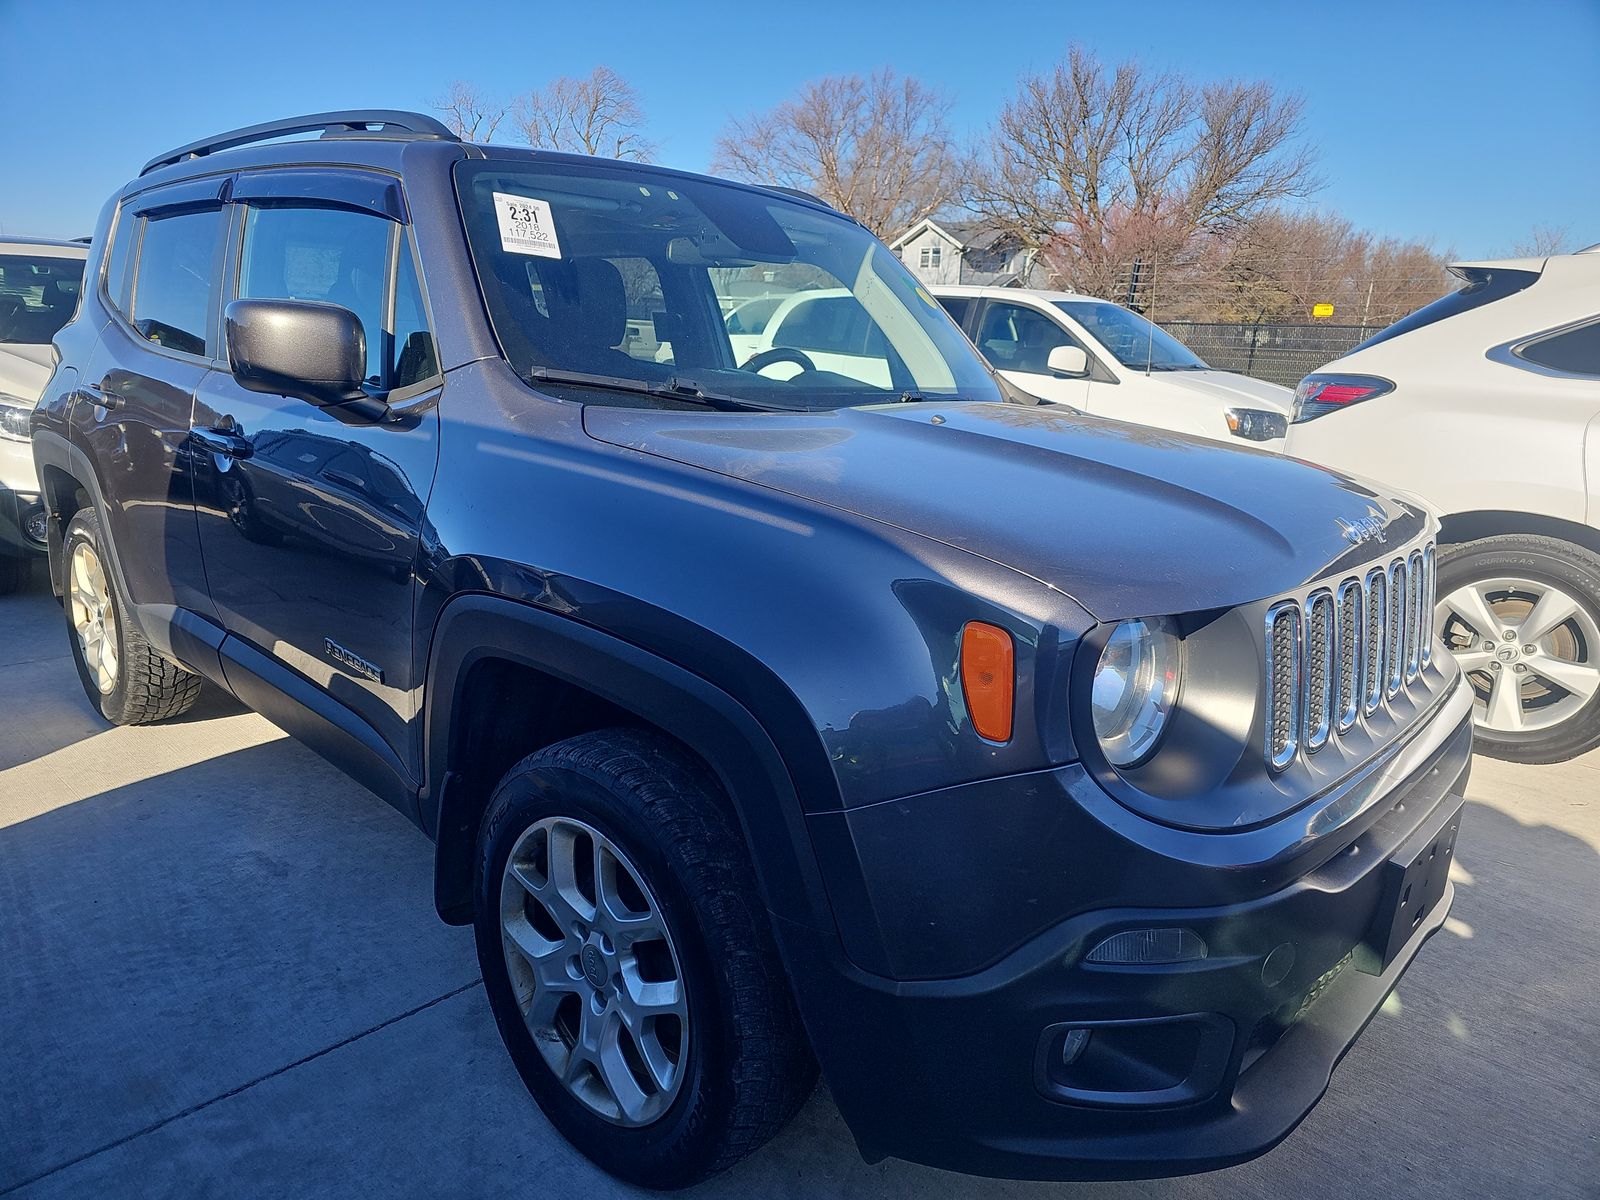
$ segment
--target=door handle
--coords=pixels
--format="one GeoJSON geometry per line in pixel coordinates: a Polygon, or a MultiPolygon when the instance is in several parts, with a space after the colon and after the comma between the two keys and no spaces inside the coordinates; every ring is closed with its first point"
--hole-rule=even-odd
{"type": "Polygon", "coordinates": [[[233,431],[215,428],[197,428],[191,431],[193,437],[210,451],[236,459],[247,459],[253,455],[253,445],[248,439],[233,431]]]}
{"type": "Polygon", "coordinates": [[[125,402],[124,397],[107,383],[108,377],[97,384],[85,384],[82,391],[92,403],[108,411],[120,408],[125,402]]]}

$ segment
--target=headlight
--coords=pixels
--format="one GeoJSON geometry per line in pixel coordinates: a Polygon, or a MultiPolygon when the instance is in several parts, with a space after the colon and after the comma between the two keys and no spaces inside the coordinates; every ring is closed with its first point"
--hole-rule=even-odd
{"type": "Polygon", "coordinates": [[[0,437],[27,442],[30,437],[30,419],[34,408],[34,404],[5,393],[0,393],[0,437]]]}
{"type": "Polygon", "coordinates": [[[1156,750],[1177,700],[1182,672],[1181,643],[1169,621],[1132,619],[1120,622],[1106,643],[1094,672],[1091,706],[1095,731],[1102,749],[1110,763],[1121,769],[1142,764],[1156,750]]]}

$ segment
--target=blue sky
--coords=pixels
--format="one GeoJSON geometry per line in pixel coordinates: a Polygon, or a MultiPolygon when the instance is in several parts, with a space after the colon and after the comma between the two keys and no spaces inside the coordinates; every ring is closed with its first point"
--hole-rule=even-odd
{"type": "Polygon", "coordinates": [[[1298,4],[1149,0],[874,5],[861,2],[642,4],[417,2],[352,5],[285,0],[260,5],[164,0],[154,5],[96,0],[0,0],[0,58],[6,63],[5,112],[0,121],[0,233],[72,236],[88,232],[104,198],[154,153],[198,136],[279,116],[342,107],[426,108],[457,77],[507,95],[604,62],[640,89],[663,163],[703,170],[727,114],[769,108],[811,77],[888,66],[948,89],[960,133],[975,133],[1000,109],[1019,72],[1047,69],[1076,38],[1111,60],[1127,57],[1196,76],[1264,78],[1307,97],[1307,137],[1320,149],[1327,186],[1316,200],[1379,233],[1426,240],[1468,258],[1505,252],[1535,225],[1568,226],[1579,245],[1600,241],[1600,0],[1325,0],[1298,4]]]}

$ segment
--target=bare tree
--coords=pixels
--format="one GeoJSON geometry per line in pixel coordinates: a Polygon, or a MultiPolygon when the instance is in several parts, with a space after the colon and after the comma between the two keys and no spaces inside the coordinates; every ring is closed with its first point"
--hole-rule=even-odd
{"type": "Polygon", "coordinates": [[[1511,252],[1513,257],[1543,257],[1568,253],[1574,248],[1569,227],[1540,224],[1534,226],[1522,240],[1515,244],[1511,252]]]}
{"type": "Polygon", "coordinates": [[[459,137],[467,141],[482,142],[491,141],[508,112],[508,106],[490,99],[474,85],[458,79],[451,84],[446,95],[432,102],[432,107],[443,114],[445,124],[459,137]]]}
{"type": "Polygon", "coordinates": [[[1051,73],[1024,77],[985,141],[969,189],[969,206],[1041,251],[1047,269],[1072,286],[1103,295],[1113,294],[1131,261],[1168,257],[1192,247],[1197,236],[1227,234],[1286,200],[1307,196],[1320,185],[1314,173],[1314,154],[1299,141],[1304,104],[1298,96],[1277,94],[1267,83],[1230,81],[1201,85],[1174,73],[1150,73],[1131,60],[1108,69],[1091,51],[1075,45],[1051,73]]]}
{"type": "Polygon", "coordinates": [[[514,119],[523,139],[535,147],[645,162],[650,161],[656,146],[641,133],[646,121],[635,89],[609,67],[599,66],[586,78],[560,77],[518,99],[514,107],[514,119]]]}
{"type": "Polygon", "coordinates": [[[962,159],[948,125],[950,102],[943,93],[886,68],[868,76],[831,76],[805,84],[796,96],[768,112],[730,121],[719,137],[712,170],[744,179],[806,190],[856,218],[875,233],[888,238],[955,201],[963,179],[962,159]]]}

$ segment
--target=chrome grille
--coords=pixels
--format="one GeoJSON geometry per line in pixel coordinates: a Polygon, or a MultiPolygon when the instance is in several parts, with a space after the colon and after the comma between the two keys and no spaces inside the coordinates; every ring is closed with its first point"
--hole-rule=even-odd
{"type": "Polygon", "coordinates": [[[1361,675],[1365,625],[1363,585],[1359,578],[1350,578],[1341,583],[1337,595],[1337,626],[1339,661],[1335,702],[1335,731],[1340,734],[1348,732],[1354,725],[1360,713],[1361,701],[1361,675]]]}
{"type": "Polygon", "coordinates": [[[1267,755],[1269,764],[1278,770],[1286,767],[1294,758],[1298,748],[1300,713],[1298,666],[1300,658],[1301,616],[1299,605],[1290,601],[1273,606],[1267,617],[1269,654],[1267,660],[1267,691],[1271,705],[1268,728],[1267,755]]]}
{"type": "Polygon", "coordinates": [[[1388,587],[1389,603],[1385,651],[1384,686],[1385,697],[1391,699],[1398,695],[1404,682],[1405,632],[1409,610],[1409,601],[1407,593],[1407,568],[1404,560],[1397,560],[1388,567],[1388,587]]]}
{"type": "Polygon", "coordinates": [[[1314,751],[1326,744],[1332,728],[1332,708],[1334,696],[1333,673],[1338,653],[1332,593],[1322,591],[1310,596],[1305,609],[1303,677],[1305,682],[1304,709],[1304,740],[1307,751],[1314,751]]]}
{"type": "Polygon", "coordinates": [[[1302,599],[1284,599],[1271,605],[1266,616],[1266,692],[1269,704],[1264,751],[1267,762],[1275,771],[1285,769],[1301,752],[1314,753],[1335,737],[1349,734],[1363,718],[1372,720],[1386,701],[1393,702],[1407,686],[1416,683],[1432,659],[1435,549],[1431,543],[1344,579],[1334,587],[1317,587],[1302,599]]]}
{"type": "Polygon", "coordinates": [[[1363,679],[1364,711],[1369,716],[1376,712],[1383,699],[1383,677],[1385,632],[1387,624],[1387,572],[1380,567],[1369,572],[1363,584],[1367,596],[1363,679]]]}

